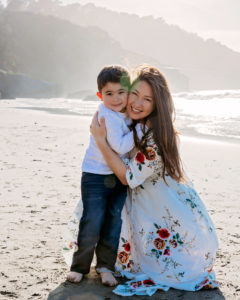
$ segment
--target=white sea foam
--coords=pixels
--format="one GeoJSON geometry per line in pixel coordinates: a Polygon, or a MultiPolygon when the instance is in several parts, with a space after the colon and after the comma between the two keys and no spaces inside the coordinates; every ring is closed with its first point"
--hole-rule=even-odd
{"type": "Polygon", "coordinates": [[[240,90],[226,91],[205,91],[190,93],[181,93],[173,95],[177,114],[177,124],[179,123],[184,130],[191,129],[195,131],[196,133],[206,135],[217,137],[226,137],[236,139],[240,139],[240,90]]]}

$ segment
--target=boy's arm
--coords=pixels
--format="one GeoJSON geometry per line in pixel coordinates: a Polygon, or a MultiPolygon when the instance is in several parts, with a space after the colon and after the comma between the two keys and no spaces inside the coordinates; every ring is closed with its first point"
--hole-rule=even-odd
{"type": "MultiPolygon", "coordinates": [[[[107,133],[107,138],[108,142],[112,149],[120,155],[123,155],[127,153],[133,149],[135,145],[134,142],[133,132],[131,131],[126,134],[123,133],[122,124],[121,126],[121,121],[116,114],[111,111],[108,110],[105,106],[101,105],[99,106],[98,115],[98,122],[102,116],[103,118],[104,116],[107,133]]],[[[141,139],[142,135],[142,131],[139,123],[136,126],[137,133],[139,138],[141,139]]]]}
{"type": "Polygon", "coordinates": [[[124,155],[130,151],[134,148],[134,141],[133,132],[131,131],[129,132],[124,135],[120,120],[112,115],[108,115],[105,117],[105,121],[107,132],[107,140],[112,149],[120,155],[124,155]]]}

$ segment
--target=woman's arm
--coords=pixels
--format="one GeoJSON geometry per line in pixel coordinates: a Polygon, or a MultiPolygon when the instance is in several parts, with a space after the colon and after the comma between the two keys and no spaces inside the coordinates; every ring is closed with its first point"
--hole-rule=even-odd
{"type": "Polygon", "coordinates": [[[104,158],[109,166],[115,174],[124,185],[128,185],[126,178],[126,167],[124,163],[120,157],[115,153],[109,145],[106,139],[107,134],[105,124],[104,118],[100,118],[100,125],[98,122],[97,113],[96,113],[93,118],[90,129],[92,134],[93,135],[98,146],[98,147],[102,153],[104,158]]]}

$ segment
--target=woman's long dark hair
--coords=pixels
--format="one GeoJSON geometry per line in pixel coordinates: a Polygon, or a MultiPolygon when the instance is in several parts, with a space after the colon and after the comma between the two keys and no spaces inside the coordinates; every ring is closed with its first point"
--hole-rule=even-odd
{"type": "Polygon", "coordinates": [[[143,65],[135,69],[136,76],[133,82],[132,87],[139,81],[145,81],[151,86],[154,100],[154,109],[152,113],[143,120],[143,129],[144,133],[143,138],[139,141],[134,125],[133,128],[135,144],[137,148],[146,155],[147,142],[150,134],[152,134],[154,141],[158,148],[163,164],[162,177],[166,183],[166,173],[172,178],[178,182],[184,181],[183,168],[179,153],[177,142],[178,133],[174,127],[175,113],[174,104],[172,98],[166,79],[157,68],[151,66],[143,65]],[[146,124],[149,120],[151,127],[147,130],[146,124]]]}

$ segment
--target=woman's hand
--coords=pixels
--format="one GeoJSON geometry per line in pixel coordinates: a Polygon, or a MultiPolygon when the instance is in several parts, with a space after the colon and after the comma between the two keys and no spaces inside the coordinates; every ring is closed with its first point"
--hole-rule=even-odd
{"type": "Polygon", "coordinates": [[[94,137],[97,144],[101,143],[106,142],[107,133],[105,123],[105,121],[103,117],[101,117],[99,125],[98,118],[98,112],[96,112],[93,117],[90,127],[90,131],[93,136],[94,137]]]}

